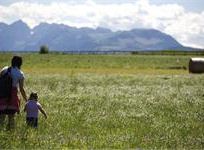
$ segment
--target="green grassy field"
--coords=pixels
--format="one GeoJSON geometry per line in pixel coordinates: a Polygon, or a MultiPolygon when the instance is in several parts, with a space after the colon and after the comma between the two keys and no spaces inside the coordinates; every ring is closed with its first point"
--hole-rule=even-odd
{"type": "MultiPolygon", "coordinates": [[[[28,94],[32,91],[37,91],[39,95],[39,100],[49,115],[47,121],[40,114],[39,123],[39,127],[37,130],[28,128],[25,123],[25,115],[22,111],[16,118],[16,128],[12,131],[6,131],[5,126],[1,127],[0,134],[0,149],[53,149],[76,148],[91,149],[112,148],[127,149],[131,148],[154,149],[204,149],[204,75],[194,75],[188,73],[188,63],[190,56],[185,56],[119,55],[73,55],[51,54],[47,55],[31,54],[21,54],[24,60],[24,64],[22,69],[26,75],[26,90],[28,94]]],[[[0,54],[0,68],[10,63],[11,54],[0,54]]],[[[23,101],[21,106],[23,107],[24,103],[23,101]]]]}

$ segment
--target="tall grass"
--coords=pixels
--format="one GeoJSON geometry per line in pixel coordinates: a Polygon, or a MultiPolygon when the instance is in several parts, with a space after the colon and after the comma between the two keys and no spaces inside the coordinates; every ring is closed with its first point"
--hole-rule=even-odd
{"type": "MultiPolygon", "coordinates": [[[[167,67],[176,65],[175,61],[180,60],[179,65],[183,65],[187,66],[187,57],[180,56],[177,58],[173,57],[145,56],[119,56],[59,55],[48,55],[44,58],[39,55],[24,55],[25,64],[23,68],[26,75],[26,90],[28,94],[32,91],[38,91],[40,101],[49,115],[46,121],[41,114],[39,121],[39,127],[37,130],[28,128],[25,124],[25,115],[22,111],[16,118],[17,125],[13,131],[6,131],[5,126],[1,127],[0,136],[0,148],[7,149],[24,149],[83,148],[88,149],[111,148],[130,149],[128,148],[157,149],[202,149],[204,138],[204,100],[203,102],[204,84],[203,75],[189,75],[186,70],[181,70],[173,72],[167,67]],[[135,72],[120,73],[127,65],[131,67],[126,70],[136,70],[141,66],[140,72],[134,73],[135,72]],[[119,72],[114,72],[114,68],[118,68],[119,72]],[[164,74],[155,73],[162,70],[164,74]],[[149,74],[145,74],[148,70],[150,70],[149,74]],[[76,65],[77,70],[72,66],[76,65]],[[90,68],[86,70],[88,64],[90,68]],[[155,74],[151,75],[152,70],[155,74]],[[47,74],[45,70],[49,70],[47,74]],[[44,60],[49,59],[49,61],[44,60]]],[[[7,55],[0,65],[4,65],[11,59],[7,55]]]]}

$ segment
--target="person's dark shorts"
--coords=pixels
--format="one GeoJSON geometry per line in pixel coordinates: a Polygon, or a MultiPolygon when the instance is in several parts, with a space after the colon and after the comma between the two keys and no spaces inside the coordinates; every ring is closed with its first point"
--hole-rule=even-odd
{"type": "Polygon", "coordinates": [[[14,115],[17,111],[13,109],[3,109],[5,110],[0,110],[0,115],[14,115]]]}
{"type": "Polygon", "coordinates": [[[27,116],[26,121],[27,125],[32,127],[37,128],[38,126],[38,118],[28,117],[27,116]]]}

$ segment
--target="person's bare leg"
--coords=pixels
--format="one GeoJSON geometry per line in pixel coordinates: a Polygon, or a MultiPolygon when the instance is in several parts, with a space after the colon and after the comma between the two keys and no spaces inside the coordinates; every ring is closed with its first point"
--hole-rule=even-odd
{"type": "Polygon", "coordinates": [[[6,115],[2,114],[1,116],[0,114],[0,127],[2,127],[5,123],[5,119],[6,115]]]}
{"type": "Polygon", "coordinates": [[[8,122],[7,129],[13,129],[15,126],[15,120],[14,119],[15,115],[8,115],[8,122]]]}

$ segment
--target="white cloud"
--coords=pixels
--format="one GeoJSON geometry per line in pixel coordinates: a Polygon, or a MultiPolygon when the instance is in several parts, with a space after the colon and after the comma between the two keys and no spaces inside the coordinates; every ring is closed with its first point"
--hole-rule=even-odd
{"type": "Polygon", "coordinates": [[[66,24],[71,26],[82,27],[90,27],[94,28],[99,26],[109,28],[115,31],[118,30],[129,30],[133,28],[153,28],[158,29],[166,33],[171,35],[183,44],[191,46],[204,47],[204,18],[204,11],[200,14],[186,11],[182,6],[176,4],[158,5],[153,5],[149,3],[149,0],[139,0],[134,3],[110,4],[98,4],[91,0],[88,0],[84,3],[75,3],[55,2],[48,4],[37,3],[21,2],[17,2],[12,4],[8,6],[0,6],[0,21],[2,22],[11,23],[16,20],[21,19],[30,25],[29,26],[33,27],[41,22],[56,23],[61,23],[66,24]]]}

